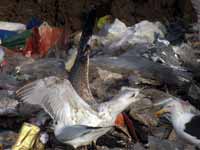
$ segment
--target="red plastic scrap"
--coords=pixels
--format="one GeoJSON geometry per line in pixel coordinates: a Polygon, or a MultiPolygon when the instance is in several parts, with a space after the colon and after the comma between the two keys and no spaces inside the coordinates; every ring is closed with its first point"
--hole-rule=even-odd
{"type": "Polygon", "coordinates": [[[35,53],[40,54],[39,49],[40,36],[38,28],[33,28],[32,35],[32,36],[27,39],[26,42],[25,47],[23,51],[25,56],[30,57],[35,53]]]}
{"type": "Polygon", "coordinates": [[[49,48],[50,48],[56,44],[59,40],[61,37],[63,30],[64,29],[58,28],[47,26],[43,25],[45,26],[43,26],[39,28],[35,28],[34,27],[33,32],[31,37],[27,39],[25,46],[25,48],[23,50],[25,56],[30,57],[34,54],[38,54],[41,56],[39,57],[44,57],[47,53],[49,48]]]}
{"type": "Polygon", "coordinates": [[[60,49],[67,49],[69,45],[68,46],[69,42],[68,44],[69,40],[69,36],[68,38],[69,33],[69,29],[68,31],[67,27],[64,27],[64,28],[61,34],[59,39],[56,44],[57,44],[60,49]]]}
{"type": "Polygon", "coordinates": [[[48,49],[55,45],[58,41],[60,38],[63,31],[63,29],[57,28],[43,27],[40,31],[40,37],[39,48],[40,56],[42,57],[46,55],[48,51],[48,49]]]}
{"type": "Polygon", "coordinates": [[[125,127],[125,123],[123,114],[121,113],[116,117],[115,124],[116,125],[121,127],[125,127]]]}

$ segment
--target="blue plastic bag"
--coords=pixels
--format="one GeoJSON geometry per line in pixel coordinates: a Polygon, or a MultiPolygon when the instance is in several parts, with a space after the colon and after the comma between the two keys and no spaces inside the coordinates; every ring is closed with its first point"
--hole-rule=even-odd
{"type": "Polygon", "coordinates": [[[13,31],[1,30],[0,28],[0,39],[3,40],[7,38],[17,34],[17,32],[13,31]]]}
{"type": "Polygon", "coordinates": [[[39,19],[40,18],[32,17],[30,21],[26,24],[26,29],[32,29],[34,27],[38,27],[44,22],[39,19]]]}

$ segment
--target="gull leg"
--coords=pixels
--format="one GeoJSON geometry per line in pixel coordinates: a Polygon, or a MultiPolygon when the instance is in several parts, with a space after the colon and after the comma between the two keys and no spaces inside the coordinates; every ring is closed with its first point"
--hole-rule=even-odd
{"type": "Polygon", "coordinates": [[[88,150],[87,146],[82,146],[76,149],[77,150],[88,150]]]}
{"type": "Polygon", "coordinates": [[[88,146],[88,150],[97,150],[96,142],[94,141],[88,146]]]}
{"type": "Polygon", "coordinates": [[[119,126],[115,126],[116,129],[120,131],[124,134],[130,139],[132,138],[130,134],[126,128],[124,127],[119,126]]]}

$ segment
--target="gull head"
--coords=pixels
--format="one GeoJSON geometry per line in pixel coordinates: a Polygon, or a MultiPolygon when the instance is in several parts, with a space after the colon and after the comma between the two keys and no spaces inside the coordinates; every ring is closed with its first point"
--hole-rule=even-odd
{"type": "Polygon", "coordinates": [[[115,96],[110,100],[106,102],[100,104],[100,106],[98,108],[99,115],[101,118],[105,118],[102,120],[105,120],[106,124],[113,124],[118,114],[125,110],[129,106],[133,103],[139,100],[140,100],[139,96],[138,96],[140,92],[140,89],[130,88],[122,88],[118,95],[115,96]]]}
{"type": "Polygon", "coordinates": [[[168,102],[162,109],[155,113],[157,117],[161,117],[160,116],[167,113],[171,115],[172,116],[182,115],[183,114],[188,112],[189,114],[190,110],[191,112],[190,105],[188,102],[181,100],[179,100],[175,99],[175,100],[168,102]]]}

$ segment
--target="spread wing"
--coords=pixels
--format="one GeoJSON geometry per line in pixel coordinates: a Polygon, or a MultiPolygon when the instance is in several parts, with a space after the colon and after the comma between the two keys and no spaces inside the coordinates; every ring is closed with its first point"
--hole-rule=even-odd
{"type": "Polygon", "coordinates": [[[66,126],[66,127],[62,129],[62,132],[56,133],[57,138],[61,140],[59,141],[69,141],[75,139],[79,137],[83,137],[85,135],[93,133],[91,132],[95,133],[100,132],[104,133],[104,131],[107,131],[113,127],[92,127],[80,125],[75,125],[73,126],[66,126]]]}
{"type": "Polygon", "coordinates": [[[72,121],[69,119],[72,118],[73,113],[72,109],[76,109],[85,107],[88,111],[92,111],[90,107],[84,102],[76,92],[69,81],[66,79],[61,79],[57,77],[52,76],[43,79],[37,80],[24,86],[16,92],[17,96],[24,102],[26,102],[32,104],[37,104],[44,108],[47,113],[55,120],[57,121],[61,121],[67,124],[72,121]]]}

